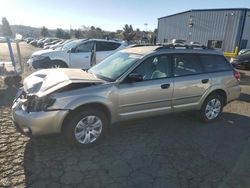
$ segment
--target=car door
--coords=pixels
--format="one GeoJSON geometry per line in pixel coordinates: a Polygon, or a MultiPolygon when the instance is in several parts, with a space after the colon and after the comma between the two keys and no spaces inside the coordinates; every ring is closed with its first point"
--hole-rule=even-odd
{"type": "Polygon", "coordinates": [[[92,41],[86,41],[80,44],[76,47],[75,47],[74,51],[70,53],[70,67],[73,68],[89,69],[91,66],[90,67],[91,57],[91,52],[94,46],[94,42],[92,41]]]}
{"type": "Polygon", "coordinates": [[[143,80],[135,82],[129,80],[129,76],[118,86],[119,97],[119,101],[118,114],[121,119],[127,119],[139,117],[145,117],[153,115],[163,114],[171,111],[171,103],[173,91],[173,80],[171,76],[170,59],[168,55],[159,55],[157,56],[149,57],[133,70],[129,75],[133,74],[139,75],[143,75],[143,80]]]}
{"type": "Polygon", "coordinates": [[[121,43],[105,41],[96,41],[96,63],[98,63],[105,59],[107,57],[111,55],[116,52],[116,48],[117,50],[121,45],[121,43]]]}
{"type": "Polygon", "coordinates": [[[198,56],[193,54],[173,54],[172,59],[174,82],[173,105],[173,110],[175,111],[196,108],[199,104],[201,98],[206,91],[211,85],[211,80],[209,74],[205,73],[201,64],[200,60],[198,56]]]}

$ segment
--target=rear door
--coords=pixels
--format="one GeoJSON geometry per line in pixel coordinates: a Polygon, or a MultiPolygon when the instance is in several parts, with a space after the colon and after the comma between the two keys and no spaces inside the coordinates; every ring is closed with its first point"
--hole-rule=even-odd
{"type": "Polygon", "coordinates": [[[174,111],[189,109],[196,108],[199,104],[201,98],[206,91],[211,85],[211,79],[208,73],[204,72],[202,65],[198,56],[193,54],[173,54],[172,59],[173,70],[174,82],[173,105],[174,111]]]}
{"type": "Polygon", "coordinates": [[[116,52],[116,51],[121,45],[121,43],[108,41],[96,41],[96,63],[98,63],[102,61],[102,60],[116,52]]]}

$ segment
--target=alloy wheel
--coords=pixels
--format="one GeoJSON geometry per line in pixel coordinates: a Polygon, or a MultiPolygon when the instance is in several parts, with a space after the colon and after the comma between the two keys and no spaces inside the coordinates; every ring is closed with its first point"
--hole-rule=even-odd
{"type": "Polygon", "coordinates": [[[75,128],[74,134],[77,141],[82,144],[87,144],[95,142],[101,134],[102,132],[103,124],[100,118],[96,116],[87,116],[83,118],[82,118],[77,124],[75,128]]]}

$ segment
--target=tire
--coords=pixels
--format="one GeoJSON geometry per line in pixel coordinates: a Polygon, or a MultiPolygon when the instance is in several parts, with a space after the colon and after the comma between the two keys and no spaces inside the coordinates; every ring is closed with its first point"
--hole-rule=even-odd
{"type": "Polygon", "coordinates": [[[60,61],[52,61],[50,67],[48,68],[68,68],[68,67],[64,62],[60,61]]]}
{"type": "Polygon", "coordinates": [[[87,109],[74,111],[70,116],[68,120],[65,123],[63,127],[63,133],[67,140],[72,144],[79,147],[86,147],[94,145],[104,138],[105,135],[107,130],[108,124],[108,120],[106,116],[102,111],[90,108],[87,109]],[[95,128],[92,127],[95,126],[95,128]],[[77,137],[78,134],[78,139],[77,137]]]}
{"type": "Polygon", "coordinates": [[[205,122],[210,123],[208,122],[213,122],[219,118],[222,112],[224,105],[224,101],[221,95],[215,93],[208,96],[205,100],[200,110],[200,116],[202,121],[205,122]]]}

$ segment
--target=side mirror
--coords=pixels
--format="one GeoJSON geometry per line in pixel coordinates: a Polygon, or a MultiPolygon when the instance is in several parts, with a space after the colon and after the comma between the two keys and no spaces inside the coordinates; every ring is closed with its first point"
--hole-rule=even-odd
{"type": "Polygon", "coordinates": [[[68,50],[67,53],[75,53],[76,49],[77,48],[72,48],[68,50]]]}
{"type": "Polygon", "coordinates": [[[132,73],[128,75],[128,77],[129,81],[134,82],[144,81],[143,80],[143,75],[135,73],[132,73]]]}

